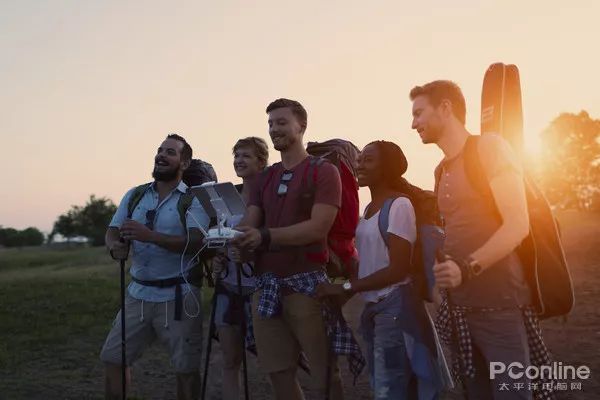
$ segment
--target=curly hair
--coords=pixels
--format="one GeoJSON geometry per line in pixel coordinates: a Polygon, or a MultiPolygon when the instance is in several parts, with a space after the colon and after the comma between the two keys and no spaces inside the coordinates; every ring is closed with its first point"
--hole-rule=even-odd
{"type": "Polygon", "coordinates": [[[244,138],[238,140],[233,147],[232,151],[233,153],[240,148],[251,148],[258,159],[266,165],[268,164],[268,146],[265,140],[261,138],[252,136],[244,138]]]}

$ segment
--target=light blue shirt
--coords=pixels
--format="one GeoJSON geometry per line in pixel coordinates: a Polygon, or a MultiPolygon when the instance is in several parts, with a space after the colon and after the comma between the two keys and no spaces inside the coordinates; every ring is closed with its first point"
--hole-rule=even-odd
{"type": "MultiPolygon", "coordinates": [[[[189,270],[188,263],[191,258],[190,254],[183,257],[181,253],[172,252],[152,243],[132,241],[130,251],[132,262],[130,273],[133,277],[142,280],[158,280],[178,277],[189,270]]],[[[156,210],[154,221],[154,231],[164,234],[178,236],[187,235],[186,230],[182,225],[177,205],[180,197],[185,194],[188,187],[181,181],[176,188],[163,199],[162,203],[158,203],[159,196],[154,187],[155,183],[151,183],[132,213],[132,219],[146,225],[146,213],[150,210],[156,210]]],[[[163,288],[144,286],[135,282],[131,282],[128,288],[129,295],[137,299],[154,302],[163,302],[175,299],[175,287],[163,288]]],[[[186,216],[187,229],[201,227],[207,230],[210,219],[200,204],[195,196],[186,216]]],[[[125,195],[121,201],[117,210],[108,226],[119,228],[127,218],[129,199],[136,188],[132,188],[125,195]]],[[[190,289],[188,285],[182,284],[182,294],[188,293],[190,289]]]]}

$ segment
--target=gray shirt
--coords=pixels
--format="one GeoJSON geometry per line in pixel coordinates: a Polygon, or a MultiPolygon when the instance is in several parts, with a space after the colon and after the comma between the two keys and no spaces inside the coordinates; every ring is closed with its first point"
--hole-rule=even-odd
{"type": "MultiPolygon", "coordinates": [[[[445,224],[446,237],[444,247],[445,253],[458,258],[465,258],[486,243],[501,226],[501,220],[495,205],[491,203],[470,184],[464,166],[464,156],[462,152],[455,157],[440,163],[441,173],[438,189],[438,205],[445,224]]],[[[477,276],[451,291],[452,298],[457,305],[477,307],[512,307],[530,303],[530,293],[524,277],[522,265],[517,253],[513,251],[477,276]]],[[[509,145],[499,136],[487,134],[480,138],[478,150],[488,181],[508,171],[522,175],[521,168],[509,145]]],[[[515,190],[513,187],[505,190],[515,190]]]]}

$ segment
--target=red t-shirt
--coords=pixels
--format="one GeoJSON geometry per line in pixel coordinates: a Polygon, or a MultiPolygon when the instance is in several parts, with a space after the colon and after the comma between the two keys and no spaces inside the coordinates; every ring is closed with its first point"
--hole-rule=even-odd
{"type": "MultiPolygon", "coordinates": [[[[318,203],[332,205],[339,209],[341,205],[341,182],[339,172],[336,167],[328,162],[324,162],[317,166],[309,167],[311,156],[307,158],[290,170],[285,170],[281,163],[277,163],[270,167],[263,177],[256,180],[252,190],[249,203],[262,209],[264,217],[264,226],[268,228],[284,227],[296,224],[310,219],[313,205],[318,203]],[[277,194],[283,173],[293,173],[291,180],[287,182],[287,193],[282,195],[277,194]]],[[[286,277],[297,273],[313,271],[322,268],[327,260],[327,242],[326,237],[321,241],[304,246],[271,246],[270,250],[258,254],[256,260],[255,267],[257,274],[272,272],[281,277],[286,277]]]]}

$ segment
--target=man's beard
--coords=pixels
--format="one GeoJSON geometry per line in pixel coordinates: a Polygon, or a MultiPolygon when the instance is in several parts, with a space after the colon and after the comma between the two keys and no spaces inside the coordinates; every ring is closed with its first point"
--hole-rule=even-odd
{"type": "Polygon", "coordinates": [[[174,168],[169,170],[163,171],[158,171],[155,167],[152,173],[152,177],[157,181],[167,182],[175,180],[178,176],[179,168],[174,168]]]}
{"type": "Polygon", "coordinates": [[[295,138],[294,137],[286,136],[283,140],[279,140],[277,145],[272,141],[274,149],[277,151],[282,152],[287,150],[292,147],[296,142],[295,138]]]}
{"type": "Polygon", "coordinates": [[[431,124],[433,125],[428,126],[427,131],[428,134],[424,137],[422,139],[423,143],[426,144],[432,144],[437,143],[440,139],[442,135],[443,130],[441,126],[435,125],[431,124]]]}

